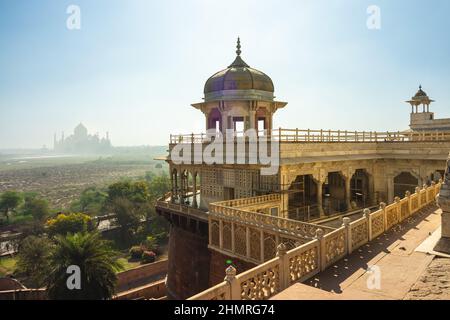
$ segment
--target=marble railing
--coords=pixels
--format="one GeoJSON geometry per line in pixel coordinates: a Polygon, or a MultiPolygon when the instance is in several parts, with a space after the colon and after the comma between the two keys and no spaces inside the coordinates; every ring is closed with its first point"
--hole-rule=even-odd
{"type": "Polygon", "coordinates": [[[250,206],[253,210],[259,205],[263,206],[268,203],[272,203],[281,197],[277,194],[265,196],[214,203],[210,204],[208,216],[209,234],[209,248],[222,253],[228,256],[236,257],[242,260],[258,264],[265,262],[275,257],[277,246],[282,243],[288,249],[292,249],[309,241],[315,238],[318,228],[324,234],[332,232],[336,229],[334,228],[322,226],[260,213],[245,208],[250,206]]]}
{"type": "Polygon", "coordinates": [[[156,207],[169,209],[175,212],[177,212],[191,217],[200,220],[206,221],[208,220],[207,216],[207,212],[200,209],[191,207],[191,206],[172,203],[161,199],[157,200],[155,205],[156,207]]]}
{"type": "MultiPolygon", "coordinates": [[[[258,131],[258,136],[269,136],[273,141],[288,142],[321,143],[338,142],[411,142],[434,141],[450,141],[450,131],[426,131],[416,132],[412,131],[408,132],[384,132],[362,131],[334,130],[289,129],[280,128],[275,129],[270,132],[258,131]]],[[[181,135],[170,135],[170,144],[185,143],[207,143],[211,141],[211,137],[204,133],[196,134],[192,133],[181,135]]],[[[232,138],[236,140],[244,136],[244,132],[235,131],[232,138]]]]}
{"type": "Polygon", "coordinates": [[[232,200],[223,201],[214,203],[215,206],[226,207],[237,207],[252,206],[269,202],[279,201],[282,199],[281,198],[280,194],[271,194],[267,195],[264,195],[255,197],[243,198],[232,200]]]}
{"type": "Polygon", "coordinates": [[[287,251],[285,243],[281,242],[277,247],[277,253],[275,257],[243,273],[236,275],[236,269],[231,266],[227,268],[225,280],[216,286],[198,294],[190,298],[190,300],[217,300],[221,299],[244,300],[258,300],[267,299],[295,283],[304,281],[333,265],[339,260],[351,253],[368,242],[376,238],[397,224],[412,216],[427,205],[434,203],[441,186],[441,182],[427,187],[417,188],[414,194],[407,193],[403,199],[396,198],[395,202],[387,206],[382,203],[379,209],[373,212],[367,209],[364,210],[364,217],[351,222],[349,218],[343,218],[343,226],[325,234],[321,227],[316,229],[315,238],[306,243],[287,251]]]}

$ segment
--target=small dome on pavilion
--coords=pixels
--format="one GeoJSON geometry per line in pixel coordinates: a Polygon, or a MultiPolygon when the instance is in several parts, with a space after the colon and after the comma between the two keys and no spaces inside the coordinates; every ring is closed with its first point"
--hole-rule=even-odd
{"type": "Polygon", "coordinates": [[[264,73],[250,67],[240,56],[241,52],[240,40],[238,37],[236,57],[232,64],[227,68],[216,73],[207,80],[204,89],[205,95],[217,92],[220,92],[230,90],[255,90],[267,92],[273,94],[274,90],[274,86],[270,77],[264,73]]]}
{"type": "Polygon", "coordinates": [[[423,98],[428,97],[427,93],[422,90],[422,86],[420,84],[419,89],[413,98],[423,98]]]}

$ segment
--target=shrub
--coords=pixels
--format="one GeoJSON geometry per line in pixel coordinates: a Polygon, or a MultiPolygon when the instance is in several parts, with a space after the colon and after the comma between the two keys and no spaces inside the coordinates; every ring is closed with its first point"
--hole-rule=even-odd
{"type": "Polygon", "coordinates": [[[130,248],[129,253],[132,259],[139,259],[143,256],[144,250],[141,246],[134,246],[130,248]]]}
{"type": "Polygon", "coordinates": [[[90,231],[94,229],[94,225],[93,221],[91,217],[85,214],[79,213],[72,213],[67,215],[65,214],[60,214],[55,218],[51,219],[46,222],[46,226],[48,227],[48,232],[50,236],[61,235],[65,236],[69,233],[73,234],[82,232],[90,231]]]}
{"type": "Polygon", "coordinates": [[[157,245],[157,240],[154,236],[150,235],[142,242],[142,246],[145,247],[148,251],[152,251],[157,245]]]}
{"type": "Polygon", "coordinates": [[[156,254],[152,251],[144,251],[142,255],[142,259],[141,262],[144,263],[151,263],[155,262],[156,258],[156,254]]]}

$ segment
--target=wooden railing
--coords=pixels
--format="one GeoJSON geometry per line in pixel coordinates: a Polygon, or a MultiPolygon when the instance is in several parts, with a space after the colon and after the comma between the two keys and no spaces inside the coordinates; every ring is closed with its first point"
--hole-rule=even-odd
{"type": "Polygon", "coordinates": [[[407,192],[404,199],[396,198],[395,202],[388,206],[381,204],[379,210],[371,213],[369,209],[364,210],[364,216],[350,223],[350,218],[344,218],[342,227],[326,234],[320,229],[316,229],[316,238],[287,252],[285,243],[280,243],[277,248],[277,256],[243,273],[236,275],[236,269],[231,266],[227,268],[225,281],[212,288],[193,296],[188,300],[217,300],[221,299],[244,300],[254,300],[267,299],[287,288],[294,283],[304,281],[333,265],[339,260],[370,241],[376,238],[397,224],[410,217],[428,204],[434,203],[441,186],[441,182],[421,189],[417,188],[414,194],[407,192]]]}
{"type": "MultiPolygon", "coordinates": [[[[285,142],[320,143],[341,142],[407,142],[430,141],[450,141],[450,131],[441,131],[399,132],[383,132],[335,130],[286,129],[280,128],[272,130],[270,134],[264,131],[258,131],[258,137],[264,136],[276,141],[285,142]]],[[[193,134],[170,135],[170,144],[185,143],[208,143],[213,138],[204,133],[197,134],[193,134]]],[[[239,132],[235,131],[232,137],[234,140],[244,136],[244,132],[239,132]]],[[[221,133],[217,133],[217,136],[221,136],[221,133]]]]}

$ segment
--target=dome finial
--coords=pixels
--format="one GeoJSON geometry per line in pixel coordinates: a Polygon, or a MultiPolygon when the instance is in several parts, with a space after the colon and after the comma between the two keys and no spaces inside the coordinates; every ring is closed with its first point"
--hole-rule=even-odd
{"type": "Polygon", "coordinates": [[[420,84],[419,87],[420,91],[422,88],[422,86],[420,84]]]}
{"type": "Polygon", "coordinates": [[[240,38],[239,36],[237,40],[237,44],[236,48],[237,48],[236,52],[237,56],[240,56],[241,52],[240,38]]]}

